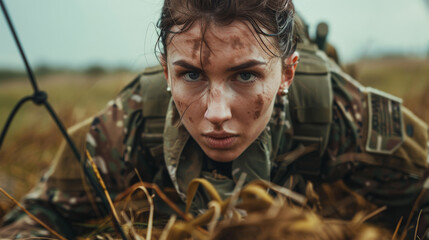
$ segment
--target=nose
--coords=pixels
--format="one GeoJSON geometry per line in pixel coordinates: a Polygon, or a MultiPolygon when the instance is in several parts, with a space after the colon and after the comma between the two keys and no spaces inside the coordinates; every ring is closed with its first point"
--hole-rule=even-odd
{"type": "Polygon", "coordinates": [[[205,113],[204,116],[208,121],[217,126],[219,126],[230,119],[231,119],[232,115],[230,106],[230,102],[225,93],[222,91],[218,89],[211,89],[209,92],[207,108],[205,113]]]}

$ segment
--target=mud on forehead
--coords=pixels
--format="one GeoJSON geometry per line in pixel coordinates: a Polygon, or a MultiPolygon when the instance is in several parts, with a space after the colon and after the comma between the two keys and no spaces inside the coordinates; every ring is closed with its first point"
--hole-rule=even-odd
{"type": "Polygon", "coordinates": [[[196,21],[187,31],[181,32],[181,26],[173,26],[170,31],[178,33],[173,33],[168,36],[167,55],[171,54],[177,51],[182,54],[189,55],[193,58],[201,57],[203,64],[210,64],[210,56],[220,50],[221,51],[226,49],[235,50],[245,50],[248,54],[255,53],[266,59],[268,61],[275,57],[278,53],[275,42],[277,40],[273,37],[269,37],[256,33],[252,26],[247,21],[234,21],[230,24],[226,25],[221,25],[214,23],[208,23],[208,26],[202,26],[200,21],[196,21]],[[175,45],[179,42],[184,43],[186,47],[175,45]],[[200,50],[202,54],[200,57],[200,50]]]}

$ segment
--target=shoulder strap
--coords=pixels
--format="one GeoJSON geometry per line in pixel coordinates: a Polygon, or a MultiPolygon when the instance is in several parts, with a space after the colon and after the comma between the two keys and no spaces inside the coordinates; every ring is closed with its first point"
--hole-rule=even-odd
{"type": "Polygon", "coordinates": [[[163,152],[162,149],[163,137],[163,133],[165,122],[165,118],[171,95],[167,90],[167,83],[161,66],[155,66],[146,68],[139,79],[141,87],[142,107],[142,115],[144,124],[141,136],[143,145],[149,149],[151,155],[156,158],[162,156],[163,152]]]}
{"type": "Polygon", "coordinates": [[[164,75],[163,70],[161,66],[146,68],[140,78],[141,89],[141,93],[143,105],[143,117],[165,117],[169,101],[171,96],[167,90],[167,84],[164,75]]]}
{"type": "Polygon", "coordinates": [[[305,146],[317,143],[319,147],[318,152],[319,157],[323,154],[327,146],[332,118],[332,112],[333,94],[328,66],[325,60],[317,54],[317,48],[313,45],[299,46],[300,62],[297,68],[294,81],[291,87],[289,96],[290,108],[294,132],[293,140],[295,145],[303,144],[305,146]]]}

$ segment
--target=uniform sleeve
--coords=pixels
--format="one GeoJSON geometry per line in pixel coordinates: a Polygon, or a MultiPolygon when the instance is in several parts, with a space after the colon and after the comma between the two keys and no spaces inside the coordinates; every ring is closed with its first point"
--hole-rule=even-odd
{"type": "MultiPolygon", "coordinates": [[[[70,129],[70,134],[76,145],[82,152],[82,157],[86,148],[92,156],[107,186],[112,198],[129,186],[134,174],[134,166],[135,160],[130,150],[134,143],[139,124],[141,108],[140,85],[137,78],[133,83],[123,90],[117,98],[108,103],[107,108],[90,121],[85,121],[70,129]]],[[[66,238],[72,238],[88,229],[82,228],[81,222],[104,216],[103,208],[99,197],[95,195],[82,169],[82,165],[77,161],[67,144],[62,143],[50,169],[46,172],[34,189],[24,198],[23,205],[34,215],[66,238]]],[[[45,238],[52,235],[17,208],[5,216],[3,225],[0,229],[0,238],[19,238],[40,236],[45,238]]]]}
{"type": "MultiPolygon", "coordinates": [[[[333,119],[322,172],[322,176],[329,181],[343,181],[347,187],[362,196],[369,202],[379,207],[386,206],[387,210],[373,218],[373,221],[378,223],[382,226],[394,230],[401,217],[403,217],[403,228],[411,212],[415,221],[421,209],[425,210],[426,195],[423,185],[427,175],[428,141],[428,126],[406,108],[394,102],[398,99],[389,100],[390,96],[376,91],[377,95],[372,94],[370,89],[365,88],[345,74],[340,72],[332,72],[332,85],[334,93],[333,110],[333,119]]],[[[413,221],[408,228],[414,227],[413,221]]],[[[421,230],[428,227],[423,225],[421,230]]]]}

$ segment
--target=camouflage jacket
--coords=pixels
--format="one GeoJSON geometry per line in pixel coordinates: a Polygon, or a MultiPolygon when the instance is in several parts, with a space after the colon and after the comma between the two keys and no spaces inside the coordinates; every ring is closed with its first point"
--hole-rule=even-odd
{"type": "MultiPolygon", "coordinates": [[[[70,132],[80,149],[88,149],[102,176],[113,199],[141,178],[143,181],[157,183],[182,209],[186,198],[185,194],[188,184],[193,178],[202,177],[210,181],[224,198],[230,195],[240,175],[246,172],[246,183],[256,179],[264,179],[305,194],[307,181],[312,181],[316,189],[323,190],[326,183],[342,182],[347,188],[375,206],[388,206],[387,210],[373,221],[393,230],[401,216],[407,217],[423,188],[427,166],[427,126],[400,104],[400,100],[385,94],[364,87],[341,71],[339,67],[313,46],[302,46],[300,50],[300,63],[288,97],[277,97],[270,122],[257,139],[243,154],[228,166],[220,166],[208,159],[180,122],[177,111],[166,88],[166,82],[159,67],[149,68],[132,82],[93,119],[71,128],[70,132]]],[[[82,222],[105,216],[100,200],[92,191],[85,179],[81,166],[74,158],[69,148],[63,143],[52,166],[23,201],[27,209],[60,233],[72,239],[86,230],[82,222]]],[[[48,232],[39,226],[21,211],[14,210],[6,216],[0,232],[0,237],[48,236],[48,232]]],[[[198,191],[191,210],[196,214],[205,209],[208,199],[204,191],[198,191]]],[[[155,197],[158,212],[168,214],[172,212],[161,200],[155,197]]],[[[423,210],[419,231],[421,237],[427,228],[426,209],[423,210]]],[[[422,209],[429,198],[425,191],[415,211],[422,209]]]]}

